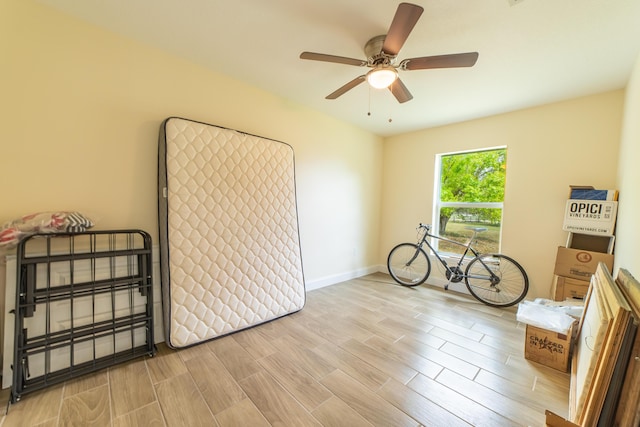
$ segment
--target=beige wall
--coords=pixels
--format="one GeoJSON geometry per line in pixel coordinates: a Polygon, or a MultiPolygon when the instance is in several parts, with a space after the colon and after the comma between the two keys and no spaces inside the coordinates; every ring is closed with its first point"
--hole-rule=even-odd
{"type": "Polygon", "coordinates": [[[625,133],[620,158],[620,175],[616,177],[624,94],[617,91],[469,122],[393,137],[385,140],[232,79],[84,23],[27,0],[4,0],[0,5],[0,93],[0,124],[3,130],[0,145],[2,195],[0,223],[30,212],[59,209],[77,209],[95,217],[99,228],[139,227],[151,232],[157,243],[156,182],[157,133],[161,121],[168,116],[179,116],[224,126],[287,142],[295,148],[298,201],[305,276],[309,288],[329,284],[383,267],[390,247],[399,242],[414,239],[417,222],[431,222],[434,155],[438,153],[503,145],[509,148],[503,251],[521,261],[531,277],[532,289],[529,296],[548,296],[556,248],[564,243],[566,235],[560,228],[568,184],[590,184],[603,188],[621,188],[617,263],[631,265],[638,255],[621,255],[622,249],[631,247],[639,232],[631,213],[637,211],[638,199],[633,190],[639,171],[632,163],[637,157],[639,127],[630,118],[638,115],[640,98],[638,68],[626,99],[625,133]],[[629,238],[619,234],[621,229],[630,229],[629,238]]]}
{"type": "Polygon", "coordinates": [[[616,239],[616,257],[614,263],[614,276],[619,268],[624,268],[630,271],[636,278],[640,278],[640,251],[638,247],[640,240],[640,189],[640,120],[637,119],[640,115],[640,55],[637,60],[626,90],[624,120],[620,150],[618,176],[618,186],[620,190],[620,195],[616,239]]]}
{"type": "Polygon", "coordinates": [[[567,233],[562,231],[562,218],[570,184],[588,184],[600,188],[615,188],[624,91],[617,91],[602,94],[433,129],[387,138],[384,148],[383,199],[380,256],[381,261],[396,243],[415,240],[415,228],[419,222],[432,223],[432,206],[435,154],[496,146],[507,146],[507,176],[504,215],[502,252],[520,261],[529,275],[531,288],[528,297],[549,297],[557,246],[565,244],[567,233]]]}
{"type": "Polygon", "coordinates": [[[2,98],[0,105],[0,145],[2,196],[0,204],[0,224],[28,213],[52,210],[78,210],[94,217],[99,228],[141,228],[151,232],[157,244],[157,207],[156,196],[157,140],[160,123],[165,117],[178,116],[236,129],[290,143],[295,151],[299,217],[305,275],[308,288],[347,278],[377,267],[382,143],[381,138],[279,98],[235,80],[84,23],[28,0],[3,0],[0,7],[0,91],[2,98]]]}

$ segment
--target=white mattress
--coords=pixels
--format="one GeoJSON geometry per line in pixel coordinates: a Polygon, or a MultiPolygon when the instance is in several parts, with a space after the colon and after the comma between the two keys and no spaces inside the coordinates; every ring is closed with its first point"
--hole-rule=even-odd
{"type": "Polygon", "coordinates": [[[269,321],[302,309],[305,301],[305,293],[299,237],[296,201],[294,155],[292,147],[284,143],[215,126],[178,118],[169,118],[161,125],[159,145],[159,224],[165,341],[170,347],[179,348],[192,345],[269,321]]]}

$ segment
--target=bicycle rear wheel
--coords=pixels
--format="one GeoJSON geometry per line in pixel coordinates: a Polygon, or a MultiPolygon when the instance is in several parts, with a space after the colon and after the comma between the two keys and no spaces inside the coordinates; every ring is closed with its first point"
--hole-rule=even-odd
{"type": "Polygon", "coordinates": [[[527,294],[529,283],[527,275],[522,266],[510,257],[499,254],[485,254],[477,257],[470,261],[466,269],[465,278],[466,285],[470,293],[478,300],[490,306],[505,307],[514,305],[521,301],[527,294]]]}
{"type": "Polygon", "coordinates": [[[387,261],[387,266],[390,274],[396,282],[404,286],[416,286],[424,283],[430,274],[431,266],[429,258],[422,248],[415,244],[409,243],[403,243],[394,247],[390,252],[387,261]]]}

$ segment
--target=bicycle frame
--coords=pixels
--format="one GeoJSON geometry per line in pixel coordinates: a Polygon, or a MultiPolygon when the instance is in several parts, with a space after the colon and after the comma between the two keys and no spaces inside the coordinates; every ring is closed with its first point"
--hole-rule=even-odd
{"type": "MultiPolygon", "coordinates": [[[[430,233],[430,226],[421,223],[418,228],[422,228],[426,231],[417,244],[420,249],[425,244],[431,251],[449,274],[448,281],[460,281],[465,278],[486,279],[486,276],[468,275],[463,272],[461,267],[469,252],[482,264],[489,274],[491,285],[494,286],[499,282],[499,278],[480,257],[481,253],[475,250],[472,245],[478,231],[474,230],[473,234],[468,243],[464,244],[441,236],[435,235],[430,233]],[[458,262],[455,266],[451,267],[447,263],[429,242],[428,238],[433,238],[465,248],[465,249],[458,262]]],[[[409,262],[409,265],[418,256],[418,251],[409,262]]]]}

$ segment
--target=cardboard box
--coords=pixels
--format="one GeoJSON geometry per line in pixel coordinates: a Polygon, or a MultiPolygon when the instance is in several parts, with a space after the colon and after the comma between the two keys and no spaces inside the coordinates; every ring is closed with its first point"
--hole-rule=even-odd
{"type": "Polygon", "coordinates": [[[615,241],[615,236],[601,236],[591,235],[569,232],[568,235],[566,247],[568,248],[579,249],[595,252],[608,253],[612,255],[615,241]]]}
{"type": "Polygon", "coordinates": [[[575,323],[569,330],[567,334],[563,334],[529,325],[526,326],[525,345],[525,358],[563,372],[568,372],[570,364],[572,347],[572,335],[575,328],[575,323]]]}
{"type": "Polygon", "coordinates": [[[614,255],[609,254],[562,247],[558,247],[555,267],[554,272],[555,275],[568,277],[576,279],[588,281],[595,272],[599,262],[603,262],[608,268],[612,272],[614,255]]]}
{"type": "Polygon", "coordinates": [[[554,275],[553,284],[554,301],[565,301],[568,299],[584,300],[590,284],[590,281],[574,279],[562,276],[554,275]]]}
{"type": "Polygon", "coordinates": [[[566,205],[563,226],[563,230],[578,233],[596,235],[614,235],[618,201],[568,199],[566,205]]]}

